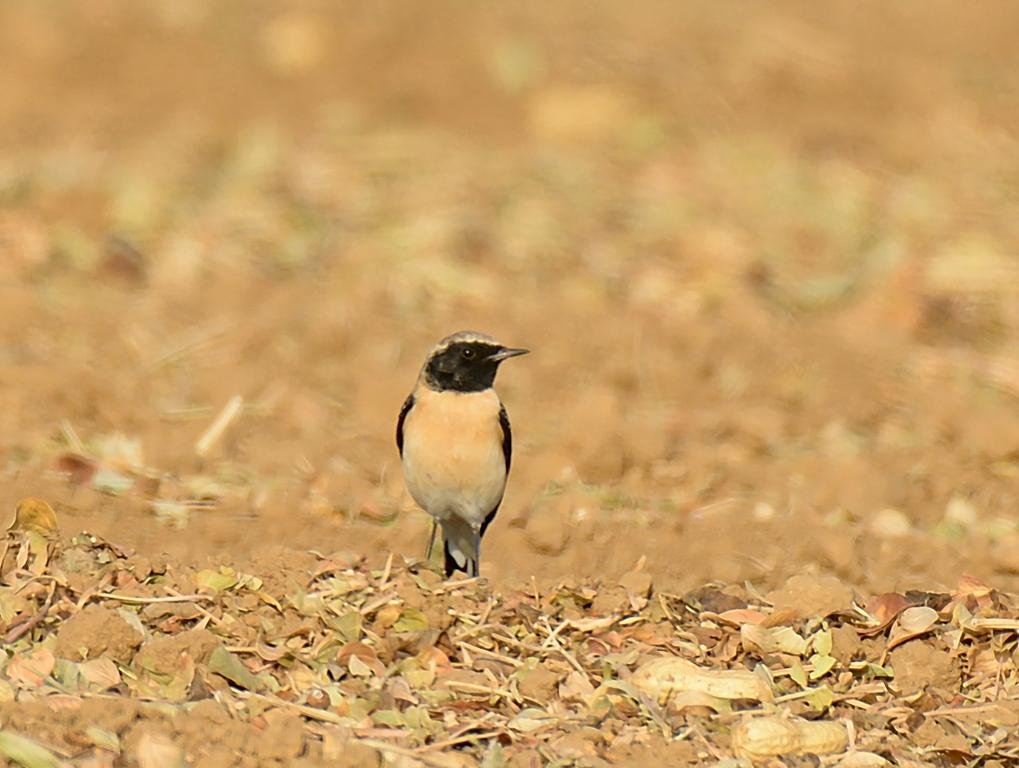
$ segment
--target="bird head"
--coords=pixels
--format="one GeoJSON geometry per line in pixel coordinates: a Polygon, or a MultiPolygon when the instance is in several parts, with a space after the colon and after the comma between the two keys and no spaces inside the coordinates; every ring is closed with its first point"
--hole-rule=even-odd
{"type": "Polygon", "coordinates": [[[439,391],[450,390],[462,392],[482,391],[492,387],[499,365],[508,358],[526,354],[530,350],[507,347],[487,335],[471,331],[462,331],[442,339],[431,351],[422,370],[423,382],[431,388],[439,391]]]}

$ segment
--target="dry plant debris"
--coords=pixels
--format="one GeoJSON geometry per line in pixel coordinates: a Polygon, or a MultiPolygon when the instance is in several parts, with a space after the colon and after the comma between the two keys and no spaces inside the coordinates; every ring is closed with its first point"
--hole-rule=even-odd
{"type": "Polygon", "coordinates": [[[566,582],[544,591],[533,585],[495,595],[481,579],[444,582],[430,567],[394,560],[373,571],[349,553],[297,554],[275,573],[247,574],[226,565],[203,569],[147,560],[87,532],[61,539],[51,505],[31,497],[20,502],[0,550],[0,627],[6,641],[0,690],[0,755],[19,766],[406,765],[440,766],[627,765],[653,754],[674,764],[764,765],[814,754],[826,765],[1008,765],[1019,759],[1019,675],[1016,664],[1019,624],[1016,598],[967,577],[949,594],[915,592],[856,597],[838,582],[799,576],[766,597],[752,588],[711,584],[686,595],[662,593],[639,567],[617,583],[566,582]],[[776,604],[792,602],[799,587],[825,610],[805,616],[776,604]]]}

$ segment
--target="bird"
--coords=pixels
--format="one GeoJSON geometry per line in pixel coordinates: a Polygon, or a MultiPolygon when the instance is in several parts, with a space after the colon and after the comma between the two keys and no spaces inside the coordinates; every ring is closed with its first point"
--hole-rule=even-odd
{"type": "Polygon", "coordinates": [[[479,575],[481,539],[497,513],[505,491],[512,455],[512,432],[507,412],[493,386],[500,365],[507,359],[529,353],[527,349],[509,347],[477,331],[461,331],[441,339],[429,352],[413,389],[402,405],[396,425],[396,441],[407,488],[414,501],[434,519],[426,560],[430,560],[437,524],[442,530],[445,575],[448,580],[458,569],[471,578],[479,575]]]}

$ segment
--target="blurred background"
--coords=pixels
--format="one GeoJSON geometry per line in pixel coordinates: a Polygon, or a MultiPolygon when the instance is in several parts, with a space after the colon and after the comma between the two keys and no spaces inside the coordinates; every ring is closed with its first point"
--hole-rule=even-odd
{"type": "Polygon", "coordinates": [[[0,4],[0,502],[5,515],[24,494],[50,499],[68,536],[82,527],[143,551],[194,561],[278,557],[276,546],[356,551],[381,564],[388,552],[420,557],[429,527],[404,492],[393,436],[396,415],[429,346],[445,334],[471,327],[534,352],[503,367],[498,384],[514,425],[516,452],[507,499],[483,547],[483,569],[493,581],[620,574],[644,557],[658,584],[690,587],[712,578],[775,585],[794,572],[832,573],[867,590],[954,585],[961,570],[1019,589],[1019,88],[1019,7],[1010,2],[894,4],[611,3],[313,2],[14,0],[0,4]]]}

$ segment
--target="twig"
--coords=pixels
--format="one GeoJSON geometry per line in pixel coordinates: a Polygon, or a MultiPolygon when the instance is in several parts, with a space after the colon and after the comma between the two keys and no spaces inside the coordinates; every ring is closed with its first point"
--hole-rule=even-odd
{"type": "Polygon", "coordinates": [[[548,633],[546,639],[542,642],[542,647],[549,647],[555,643],[559,633],[568,626],[569,622],[565,620],[557,627],[553,630],[546,616],[541,617],[544,626],[543,629],[548,633]]]}
{"type": "Polygon", "coordinates": [[[377,750],[377,751],[410,758],[433,768],[449,768],[462,764],[458,761],[454,762],[454,758],[443,755],[431,755],[426,752],[419,752],[415,750],[390,744],[376,739],[356,739],[357,743],[377,750]]]}
{"type": "Polygon", "coordinates": [[[85,451],[84,446],[69,420],[65,419],[61,423],[61,432],[64,438],[73,452],[79,456],[85,456],[85,451]]]}
{"type": "MultiPolygon", "coordinates": [[[[494,712],[489,712],[472,721],[462,725],[449,734],[448,739],[457,739],[461,736],[469,732],[480,728],[485,725],[496,716],[494,712]]],[[[421,751],[427,751],[443,744],[441,742],[438,742],[417,748],[421,751]]]]}
{"type": "Polygon", "coordinates": [[[158,597],[146,597],[126,595],[118,593],[98,592],[92,594],[91,597],[117,600],[123,602],[137,604],[148,604],[171,603],[204,601],[209,602],[213,602],[215,598],[205,595],[173,595],[158,597]]]}
{"type": "Polygon", "coordinates": [[[390,552],[383,570],[378,587],[381,591],[386,585],[391,575],[394,556],[392,552],[390,552]]]}
{"type": "Polygon", "coordinates": [[[497,737],[504,732],[501,730],[476,733],[467,733],[453,737],[421,747],[417,750],[419,754],[431,751],[442,749],[464,743],[477,741],[481,741],[497,737]]]}
{"type": "MultiPolygon", "coordinates": [[[[210,622],[218,627],[224,625],[224,620],[214,615],[197,604],[193,606],[204,618],[204,623],[201,623],[202,630],[210,622]]],[[[187,596],[181,595],[171,588],[167,587],[167,591],[171,592],[171,596],[178,599],[185,598],[201,598],[211,602],[213,598],[202,596],[187,596]]],[[[198,600],[191,599],[190,602],[196,603],[198,600]]],[[[156,598],[152,598],[149,600],[156,600],[156,598]]],[[[165,600],[160,601],[165,603],[165,600]]]]}
{"type": "Polygon", "coordinates": [[[5,643],[13,643],[22,636],[32,630],[44,620],[52,604],[52,601],[55,590],[55,585],[53,585],[48,594],[46,599],[38,612],[32,617],[10,629],[4,637],[5,643]]]}
{"type": "Polygon", "coordinates": [[[220,323],[211,327],[207,326],[198,329],[186,337],[184,341],[175,346],[164,351],[148,363],[148,367],[152,370],[156,370],[167,364],[171,363],[193,351],[212,342],[218,337],[225,335],[231,329],[224,323],[220,323]]]}
{"type": "Polygon", "coordinates": [[[464,587],[472,585],[480,581],[480,577],[471,577],[455,581],[450,581],[443,584],[434,590],[433,589],[433,594],[438,595],[464,587]]]}
{"type": "Polygon", "coordinates": [[[242,698],[253,698],[274,705],[294,710],[311,719],[336,725],[347,726],[351,725],[351,718],[344,718],[328,710],[323,710],[250,691],[234,691],[234,693],[242,698]]]}
{"type": "Polygon", "coordinates": [[[451,680],[446,682],[447,686],[452,689],[461,690],[468,693],[474,693],[503,698],[511,698],[507,692],[487,686],[480,685],[472,683],[451,680]]]}
{"type": "Polygon", "coordinates": [[[197,420],[206,418],[213,410],[212,406],[197,405],[177,408],[163,409],[159,410],[159,418],[164,421],[176,422],[197,420]]]}
{"type": "Polygon", "coordinates": [[[594,684],[585,668],[580,663],[572,653],[571,653],[562,645],[557,637],[550,636],[559,652],[573,668],[577,671],[586,679],[588,683],[594,686],[594,684]]]}
{"type": "Polygon", "coordinates": [[[508,656],[478,647],[458,639],[454,641],[464,649],[476,655],[487,657],[514,667],[520,667],[524,666],[523,662],[508,656]]]}
{"type": "Polygon", "coordinates": [[[451,638],[454,643],[459,643],[464,641],[464,640],[487,630],[500,628],[503,625],[491,623],[483,623],[471,627],[451,638]]]}
{"type": "Polygon", "coordinates": [[[196,442],[195,451],[198,456],[204,458],[212,448],[220,439],[230,425],[242,411],[243,405],[243,398],[239,395],[234,395],[226,404],[217,417],[196,442]]]}
{"type": "Polygon", "coordinates": [[[494,633],[490,636],[493,640],[537,654],[546,655],[550,653],[551,649],[545,648],[535,645],[522,642],[504,634],[498,634],[494,633]]]}
{"type": "Polygon", "coordinates": [[[369,601],[362,606],[359,610],[362,614],[367,614],[399,598],[396,592],[390,592],[380,596],[373,600],[369,601]]]}

